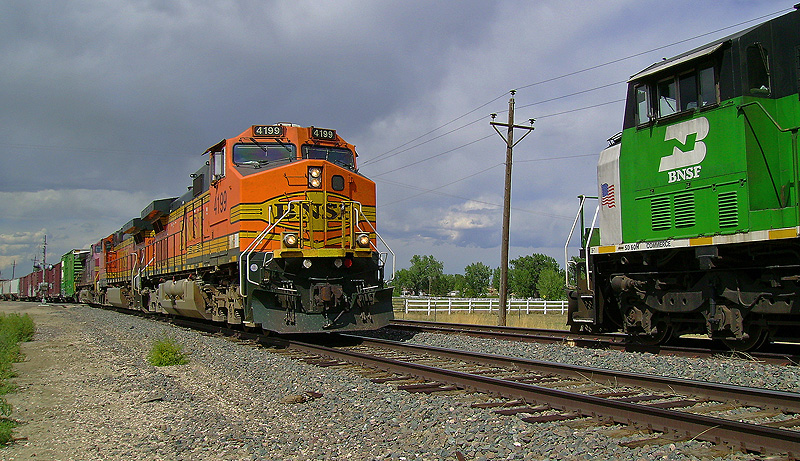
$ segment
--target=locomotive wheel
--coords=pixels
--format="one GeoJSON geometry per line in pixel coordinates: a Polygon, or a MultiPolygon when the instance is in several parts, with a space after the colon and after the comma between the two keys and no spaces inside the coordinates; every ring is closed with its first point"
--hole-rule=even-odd
{"type": "Polygon", "coordinates": [[[748,338],[739,340],[735,339],[721,339],[722,343],[724,344],[733,351],[742,351],[742,352],[754,350],[761,348],[766,343],[768,343],[769,335],[769,330],[760,325],[754,324],[747,325],[748,338]]]}

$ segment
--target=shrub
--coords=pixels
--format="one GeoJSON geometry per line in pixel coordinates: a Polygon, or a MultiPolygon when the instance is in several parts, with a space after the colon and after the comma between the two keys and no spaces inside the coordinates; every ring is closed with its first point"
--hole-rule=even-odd
{"type": "Polygon", "coordinates": [[[155,366],[159,366],[182,365],[188,363],[188,359],[183,351],[183,346],[179,344],[172,338],[165,338],[156,341],[147,357],[149,363],[155,366]]]}
{"type": "Polygon", "coordinates": [[[12,363],[21,361],[23,357],[20,352],[19,343],[31,340],[35,331],[35,326],[29,315],[9,314],[11,315],[0,314],[0,445],[5,445],[13,440],[12,429],[16,426],[15,422],[9,419],[13,408],[2,396],[12,391],[15,387],[5,380],[14,376],[12,363]]]}
{"type": "Polygon", "coordinates": [[[12,431],[14,427],[16,427],[17,423],[11,420],[7,419],[0,419],[0,445],[6,445],[13,440],[13,436],[12,431]]]}

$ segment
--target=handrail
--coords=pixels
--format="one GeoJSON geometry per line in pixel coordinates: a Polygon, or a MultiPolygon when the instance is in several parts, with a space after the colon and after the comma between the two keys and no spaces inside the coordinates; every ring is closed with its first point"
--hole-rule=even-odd
{"type": "Polygon", "coordinates": [[[583,212],[584,207],[587,197],[580,194],[579,198],[580,200],[579,207],[574,220],[570,231],[564,247],[565,275],[565,286],[569,288],[569,266],[568,247],[571,240],[574,234],[575,228],[583,212]]]}
{"type": "MultiPolygon", "coordinates": [[[[244,251],[240,254],[239,267],[240,277],[239,294],[243,297],[247,296],[244,292],[244,280],[252,284],[258,283],[250,279],[249,274],[249,258],[256,248],[266,236],[270,232],[285,218],[287,217],[292,210],[294,204],[303,202],[306,200],[294,200],[288,202],[287,210],[283,214],[276,222],[266,227],[257,236],[244,251]],[[242,260],[245,260],[245,268],[242,267],[242,260]]],[[[298,232],[298,239],[301,238],[300,232],[298,232]]],[[[302,215],[300,218],[302,229],[302,215]]]]}
{"type": "MultiPolygon", "coordinates": [[[[599,200],[597,196],[587,196],[581,195],[577,197],[580,199],[579,207],[574,220],[566,242],[564,247],[565,273],[565,286],[569,287],[569,265],[568,246],[572,239],[579,220],[581,221],[581,226],[583,229],[583,215],[585,208],[586,201],[589,199],[599,200]]],[[[586,239],[586,247],[584,248],[586,252],[586,276],[588,281],[589,272],[588,255],[589,255],[588,250],[594,228],[595,221],[599,210],[599,202],[595,213],[590,232],[586,239]]],[[[584,231],[581,228],[581,233],[584,231]]],[[[580,243],[583,247],[583,242],[580,243]]]]}
{"type": "Polygon", "coordinates": [[[589,251],[591,239],[595,228],[595,224],[598,216],[601,205],[598,200],[598,204],[596,208],[590,229],[588,236],[587,234],[586,244],[584,248],[585,254],[586,255],[585,262],[586,269],[587,285],[589,282],[589,251]]]}
{"type": "MultiPolygon", "coordinates": [[[[383,282],[387,283],[393,280],[395,276],[396,262],[396,257],[395,253],[391,249],[386,242],[380,235],[377,230],[367,218],[364,214],[362,208],[363,205],[359,202],[353,200],[353,203],[358,205],[357,210],[359,216],[362,217],[369,224],[376,236],[386,248],[392,256],[392,277],[388,281],[386,280],[383,282]]],[[[360,220],[357,215],[355,226],[358,230],[363,232],[360,225],[360,220]]],[[[376,252],[381,253],[377,246],[370,243],[371,247],[373,247],[376,252]]]]}

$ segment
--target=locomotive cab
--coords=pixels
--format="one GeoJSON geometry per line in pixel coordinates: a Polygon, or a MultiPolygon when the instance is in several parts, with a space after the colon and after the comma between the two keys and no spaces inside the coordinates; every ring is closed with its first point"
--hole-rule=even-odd
{"type": "Polygon", "coordinates": [[[588,286],[583,291],[576,286],[571,290],[570,322],[588,329],[621,330],[642,342],[660,343],[682,334],[705,334],[736,349],[752,349],[774,338],[795,336],[792,330],[800,325],[796,307],[800,299],[800,274],[796,269],[800,215],[797,137],[800,114],[797,73],[800,68],[800,12],[795,11],[726,38],[653,65],[630,77],[622,134],[602,152],[598,166],[598,200],[599,244],[586,244],[588,286]]]}

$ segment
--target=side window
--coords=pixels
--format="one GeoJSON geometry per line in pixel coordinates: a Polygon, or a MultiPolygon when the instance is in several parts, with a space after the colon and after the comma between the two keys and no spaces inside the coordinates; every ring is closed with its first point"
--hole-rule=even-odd
{"type": "Polygon", "coordinates": [[[677,97],[676,84],[674,78],[660,81],[657,87],[658,93],[659,115],[662,117],[676,113],[678,111],[677,102],[677,97]]]}
{"type": "Polygon", "coordinates": [[[749,93],[753,95],[766,96],[770,95],[770,79],[768,59],[768,55],[767,51],[759,42],[747,48],[747,69],[749,93]]]}
{"type": "Polygon", "coordinates": [[[717,103],[717,94],[716,89],[714,68],[711,66],[700,69],[698,74],[699,96],[699,106],[703,107],[707,105],[717,103]]]}
{"type": "Polygon", "coordinates": [[[680,105],[680,110],[683,111],[698,108],[698,90],[696,80],[696,73],[688,73],[680,76],[678,81],[680,105]]]}
{"type": "Polygon", "coordinates": [[[650,104],[649,87],[645,85],[640,85],[635,88],[636,98],[636,119],[635,121],[636,125],[640,125],[649,121],[652,114],[650,104]]]}
{"type": "Polygon", "coordinates": [[[220,179],[225,176],[225,148],[217,152],[212,152],[211,158],[212,182],[220,179]]]}

